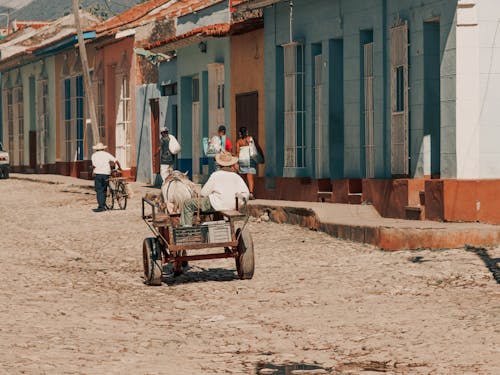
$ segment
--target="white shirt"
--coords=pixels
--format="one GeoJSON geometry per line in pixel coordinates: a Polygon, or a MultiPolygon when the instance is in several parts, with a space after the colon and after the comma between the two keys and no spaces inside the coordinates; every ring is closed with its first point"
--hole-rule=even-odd
{"type": "Polygon", "coordinates": [[[236,194],[240,193],[248,199],[249,191],[247,186],[242,178],[237,173],[221,170],[211,173],[211,176],[201,190],[201,196],[208,197],[212,206],[216,211],[225,210],[234,210],[236,207],[236,202],[235,200],[236,194]]]}
{"type": "Polygon", "coordinates": [[[94,169],[94,174],[99,174],[110,175],[111,173],[110,161],[115,162],[117,160],[114,156],[107,152],[100,150],[102,151],[97,151],[93,153],[91,158],[94,169]]]}

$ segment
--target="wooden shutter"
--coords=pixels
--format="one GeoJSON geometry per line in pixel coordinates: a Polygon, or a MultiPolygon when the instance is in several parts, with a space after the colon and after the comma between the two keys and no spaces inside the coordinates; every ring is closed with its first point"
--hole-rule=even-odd
{"type": "Polygon", "coordinates": [[[316,177],[323,177],[323,159],[322,124],[322,87],[323,65],[322,55],[316,55],[314,58],[315,67],[314,88],[314,111],[315,133],[315,157],[316,177]]]}
{"type": "Polygon", "coordinates": [[[218,127],[225,124],[224,106],[221,105],[220,101],[224,96],[224,64],[218,63],[212,63],[207,65],[208,69],[208,76],[209,96],[208,100],[209,118],[209,137],[217,134],[218,127]]]}
{"type": "Polygon", "coordinates": [[[391,171],[392,175],[409,175],[409,170],[408,160],[409,154],[408,140],[409,120],[408,91],[408,27],[406,21],[405,23],[392,27],[390,33],[390,52],[391,74],[391,171]]]}
{"type": "Polygon", "coordinates": [[[373,43],[368,43],[364,45],[364,117],[365,139],[365,174],[366,178],[373,178],[375,173],[374,172],[375,157],[374,152],[374,107],[373,82],[373,43]]]}

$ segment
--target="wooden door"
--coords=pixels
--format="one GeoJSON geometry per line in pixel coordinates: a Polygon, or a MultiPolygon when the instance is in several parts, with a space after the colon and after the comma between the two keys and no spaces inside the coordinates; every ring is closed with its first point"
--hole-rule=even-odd
{"type": "Polygon", "coordinates": [[[159,145],[159,99],[150,99],[151,119],[151,126],[152,162],[153,173],[159,173],[160,167],[159,153],[157,152],[159,145]]]}
{"type": "Polygon", "coordinates": [[[250,92],[236,95],[236,137],[238,136],[238,132],[240,127],[245,126],[248,130],[248,134],[250,135],[259,143],[258,103],[258,92],[250,92]]]}
{"type": "Polygon", "coordinates": [[[37,157],[37,137],[36,130],[34,131],[30,130],[29,135],[29,166],[34,169],[36,167],[37,157]]]}

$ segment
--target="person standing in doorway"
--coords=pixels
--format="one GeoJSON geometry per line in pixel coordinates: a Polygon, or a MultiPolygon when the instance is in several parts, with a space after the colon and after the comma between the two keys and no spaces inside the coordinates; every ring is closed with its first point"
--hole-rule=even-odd
{"type": "Polygon", "coordinates": [[[239,132],[239,138],[236,144],[236,152],[238,156],[239,173],[244,177],[248,185],[249,190],[250,194],[249,199],[255,199],[254,192],[254,176],[256,172],[257,163],[250,156],[250,143],[253,142],[253,138],[249,135],[246,127],[240,127],[239,132]]]}
{"type": "Polygon", "coordinates": [[[97,145],[93,146],[93,150],[95,150],[91,157],[94,176],[94,182],[98,207],[92,210],[95,212],[104,212],[107,208],[105,203],[106,199],[106,193],[108,186],[111,173],[111,169],[117,167],[121,169],[119,161],[111,154],[105,151],[104,150],[108,147],[99,142],[97,145]]]}
{"type": "Polygon", "coordinates": [[[161,133],[160,144],[157,151],[160,155],[160,174],[163,180],[164,181],[173,171],[173,167],[175,160],[175,156],[170,150],[170,144],[171,138],[170,140],[171,135],[169,135],[169,129],[165,127],[161,129],[161,133]]]}

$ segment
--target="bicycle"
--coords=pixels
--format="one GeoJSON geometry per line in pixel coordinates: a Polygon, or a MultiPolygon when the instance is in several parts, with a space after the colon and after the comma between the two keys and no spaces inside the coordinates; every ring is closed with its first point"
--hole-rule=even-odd
{"type": "Polygon", "coordinates": [[[117,170],[113,170],[108,181],[108,186],[106,194],[106,205],[108,209],[113,209],[116,201],[118,206],[121,210],[125,210],[127,205],[128,196],[127,189],[127,183],[126,178],[121,177],[121,173],[117,170]]]}

